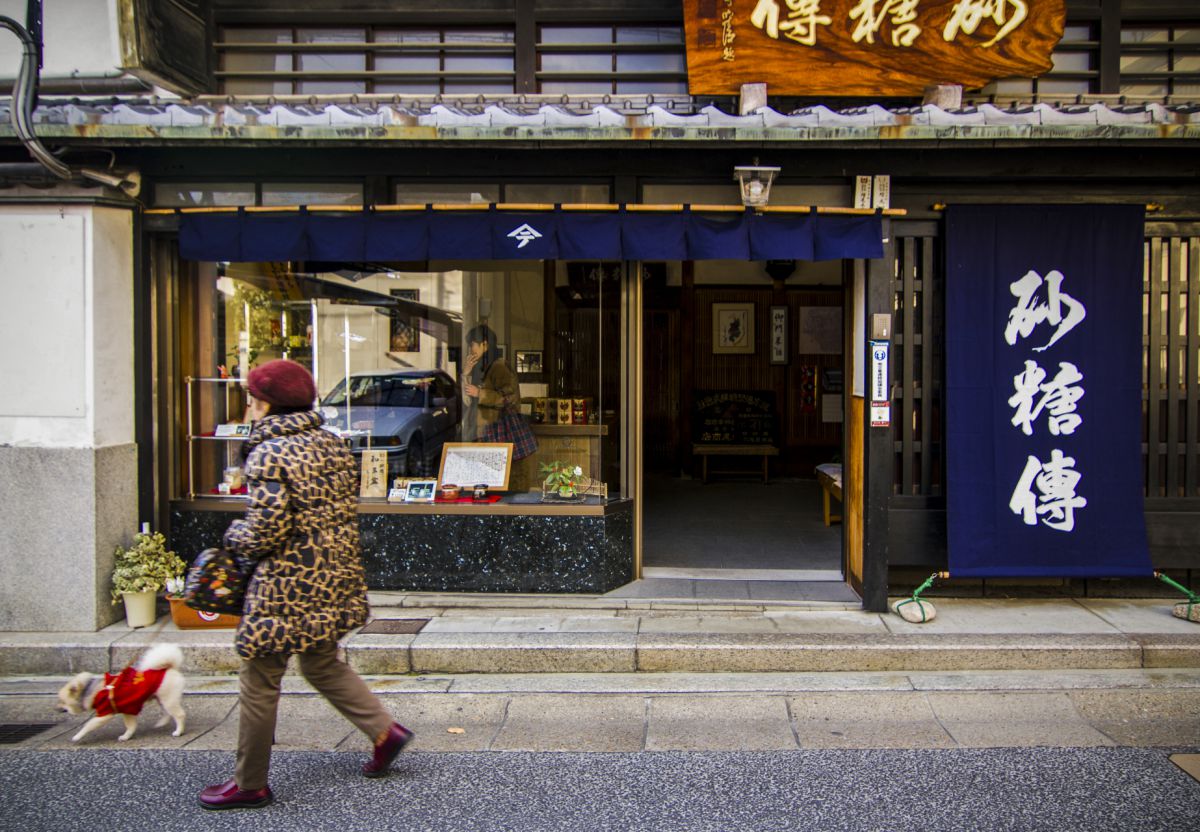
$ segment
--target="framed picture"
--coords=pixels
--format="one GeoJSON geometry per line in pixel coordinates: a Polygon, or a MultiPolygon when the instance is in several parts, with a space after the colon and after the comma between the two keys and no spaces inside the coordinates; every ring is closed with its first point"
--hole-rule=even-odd
{"type": "Polygon", "coordinates": [[[788,359],[787,353],[788,335],[788,308],[784,306],[770,306],[770,330],[769,334],[770,364],[775,365],[787,364],[788,359]]]}
{"type": "Polygon", "coordinates": [[[838,355],[842,354],[843,328],[843,313],[841,305],[830,307],[800,307],[799,312],[798,341],[798,355],[838,355]]]}
{"type": "Polygon", "coordinates": [[[516,353],[516,372],[523,374],[541,374],[543,370],[543,365],[542,363],[543,355],[542,351],[528,351],[518,350],[516,353]]]}
{"type": "Polygon", "coordinates": [[[435,480],[413,480],[408,482],[404,498],[405,502],[433,502],[437,484],[435,480]]]}
{"type": "Polygon", "coordinates": [[[753,354],[755,350],[754,317],[754,303],[714,303],[712,307],[713,313],[713,354],[753,354]]]}
{"type": "Polygon", "coordinates": [[[438,479],[442,485],[453,484],[465,488],[470,488],[478,484],[486,484],[491,491],[507,490],[511,468],[513,451],[513,443],[445,443],[443,447],[438,479]]]}
{"type": "MultiPolygon", "coordinates": [[[[390,330],[389,353],[406,352],[411,353],[420,352],[420,329],[417,316],[403,309],[395,308],[390,311],[390,330]]],[[[419,301],[419,289],[391,289],[391,296],[404,300],[419,301]]]]}

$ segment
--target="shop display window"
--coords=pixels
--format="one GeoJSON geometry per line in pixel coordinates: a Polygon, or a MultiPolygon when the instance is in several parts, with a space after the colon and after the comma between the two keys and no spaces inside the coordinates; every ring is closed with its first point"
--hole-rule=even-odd
{"type": "MultiPolygon", "coordinates": [[[[599,504],[621,496],[621,263],[506,261],[422,264],[336,263],[196,263],[189,308],[181,311],[195,326],[180,326],[180,333],[193,332],[191,372],[183,377],[183,496],[229,498],[243,493],[242,452],[247,432],[244,378],[252,368],[277,357],[297,361],[314,372],[325,428],[341,437],[376,481],[363,499],[404,501],[411,481],[460,486],[461,502],[475,499],[477,482],[443,483],[446,452],[467,443],[514,443],[506,485],[498,499],[519,506],[555,501],[599,504]]],[[[496,488],[482,496],[491,504],[497,500],[496,488]]]]}

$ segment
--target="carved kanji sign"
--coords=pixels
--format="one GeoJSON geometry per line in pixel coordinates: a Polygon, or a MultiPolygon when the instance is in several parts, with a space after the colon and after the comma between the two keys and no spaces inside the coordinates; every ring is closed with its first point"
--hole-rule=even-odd
{"type": "Polygon", "coordinates": [[[689,84],[691,94],[734,94],[746,83],[766,83],[771,94],[800,95],[879,96],[920,94],[926,86],[947,82],[975,89],[997,78],[1041,75],[1051,67],[1051,51],[1062,36],[1065,18],[1065,0],[684,0],[689,84]]]}

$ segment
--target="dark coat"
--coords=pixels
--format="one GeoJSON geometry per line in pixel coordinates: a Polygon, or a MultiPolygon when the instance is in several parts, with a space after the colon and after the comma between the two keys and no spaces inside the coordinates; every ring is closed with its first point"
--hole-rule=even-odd
{"type": "Polygon", "coordinates": [[[247,590],[244,612],[236,634],[236,652],[245,659],[266,654],[304,652],[319,643],[338,640],[351,629],[366,623],[368,608],[365,580],[359,552],[359,533],[356,513],[358,472],[355,459],[339,438],[321,428],[323,421],[319,413],[308,411],[267,417],[255,424],[249,437],[246,464],[249,504],[245,518],[233,522],[225,533],[224,546],[228,550],[260,561],[247,590]]]}

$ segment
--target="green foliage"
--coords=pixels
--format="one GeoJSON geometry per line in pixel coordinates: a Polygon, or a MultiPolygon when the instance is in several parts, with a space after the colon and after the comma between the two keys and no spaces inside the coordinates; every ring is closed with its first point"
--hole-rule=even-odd
{"type": "Polygon", "coordinates": [[[112,597],[114,605],[121,601],[121,593],[126,592],[158,591],[164,588],[168,580],[181,576],[186,568],[185,562],[172,551],[167,549],[165,537],[157,532],[151,534],[138,532],[134,537],[134,544],[127,548],[118,546],[115,551],[112,597]]]}
{"type": "Polygon", "coordinates": [[[581,467],[558,461],[540,464],[540,472],[545,475],[544,486],[547,490],[555,491],[564,488],[572,490],[583,474],[581,467]]]}

